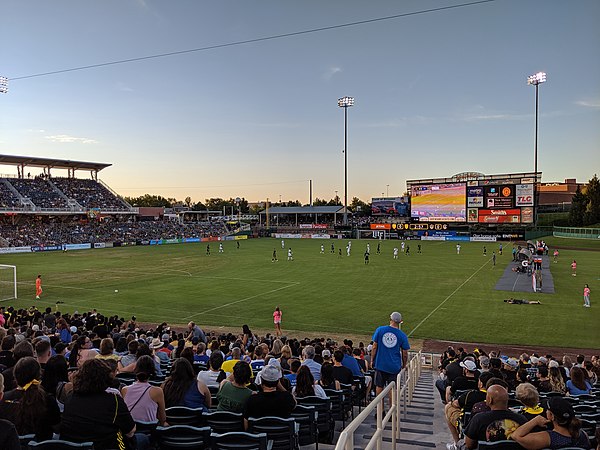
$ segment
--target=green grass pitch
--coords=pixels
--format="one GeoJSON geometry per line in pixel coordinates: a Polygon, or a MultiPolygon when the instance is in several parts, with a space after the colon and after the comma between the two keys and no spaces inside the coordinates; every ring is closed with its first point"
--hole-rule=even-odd
{"type": "Polygon", "coordinates": [[[224,241],[224,253],[218,254],[218,243],[211,243],[212,256],[206,256],[206,244],[169,245],[10,255],[0,255],[0,263],[17,265],[19,300],[5,303],[20,307],[46,307],[62,301],[61,310],[71,312],[95,308],[106,314],[128,317],[134,314],[142,321],[181,324],[193,320],[205,327],[231,326],[238,327],[245,323],[254,329],[271,329],[272,311],[278,305],[282,308],[284,330],[320,332],[324,335],[349,333],[369,336],[377,326],[386,323],[390,312],[397,310],[404,315],[403,330],[413,338],[427,338],[471,342],[600,348],[599,322],[600,252],[577,250],[592,247],[598,250],[597,242],[549,239],[551,244],[571,247],[560,251],[560,262],[551,266],[557,294],[512,293],[493,290],[496,282],[511,259],[510,244],[504,243],[504,255],[497,257],[497,267],[492,267],[491,252],[498,249],[498,243],[487,243],[488,257],[482,255],[483,243],[462,243],[461,255],[456,255],[455,242],[420,241],[424,253],[417,254],[417,241],[410,241],[411,257],[400,253],[398,260],[393,260],[392,249],[399,241],[382,241],[382,255],[376,255],[377,241],[353,240],[351,257],[345,253],[346,240],[286,240],[284,250],[279,239],[256,239],[241,242],[239,251],[234,241],[224,241]],[[510,297],[541,300],[542,305],[509,305],[502,300],[510,297]],[[42,274],[44,291],[42,300],[36,302],[34,282],[37,274],[42,274]],[[590,284],[592,308],[584,308],[582,294],[584,283],[590,284]],[[365,266],[363,255],[368,242],[371,248],[370,264],[365,266]],[[570,263],[575,258],[578,263],[577,277],[571,277],[570,263]],[[287,262],[287,247],[293,248],[294,262],[287,262]],[[274,247],[280,260],[272,264],[271,257],[274,247]],[[329,252],[332,241],[336,249],[335,255],[329,252]],[[325,245],[325,255],[320,254],[320,244],[325,245]],[[336,253],[341,246],[344,252],[342,258],[336,253]]]}

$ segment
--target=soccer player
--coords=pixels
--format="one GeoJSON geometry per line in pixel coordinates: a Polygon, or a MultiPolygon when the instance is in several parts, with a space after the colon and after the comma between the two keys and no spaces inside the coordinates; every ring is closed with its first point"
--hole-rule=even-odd
{"type": "Polygon", "coordinates": [[[342,250],[343,249],[339,248],[338,258],[341,258],[342,256],[342,250]]]}
{"type": "Polygon", "coordinates": [[[421,244],[418,244],[418,249],[417,253],[420,253],[418,254],[422,253],[421,248],[421,244]]]}
{"type": "MultiPolygon", "coordinates": [[[[331,245],[331,249],[330,253],[332,253],[332,255],[335,251],[334,243],[332,241],[331,245]]],[[[341,252],[341,249],[340,250],[341,252]]]]}
{"type": "Polygon", "coordinates": [[[36,299],[40,299],[40,297],[43,291],[42,288],[42,282],[41,275],[40,273],[37,277],[36,282],[36,299]]]}
{"type": "Polygon", "coordinates": [[[221,243],[219,243],[219,253],[223,253],[224,252],[223,249],[223,244],[221,243]]]}
{"type": "Polygon", "coordinates": [[[405,252],[406,256],[410,256],[410,246],[408,245],[406,245],[406,248],[405,252]]]}
{"type": "Polygon", "coordinates": [[[288,250],[287,260],[289,261],[293,261],[293,255],[291,247],[288,250]]]}
{"type": "Polygon", "coordinates": [[[483,256],[487,256],[487,250],[485,245],[483,248],[483,256]]]}
{"type": "Polygon", "coordinates": [[[503,246],[500,242],[499,247],[499,255],[502,255],[503,253],[503,246]]]}
{"type": "Polygon", "coordinates": [[[364,255],[364,262],[365,264],[369,264],[369,253],[367,250],[364,255]]]}
{"type": "Polygon", "coordinates": [[[207,244],[206,251],[206,255],[209,256],[210,256],[210,244],[207,244]]]}
{"type": "Polygon", "coordinates": [[[571,263],[572,272],[572,276],[576,276],[576,272],[577,266],[576,260],[573,260],[572,265],[571,263]]]}
{"type": "Polygon", "coordinates": [[[274,247],[272,255],[272,262],[274,262],[278,261],[277,256],[276,250],[274,247]]]}
{"type": "Polygon", "coordinates": [[[320,254],[324,254],[324,246],[325,245],[321,244],[320,249],[320,254]]]}
{"type": "Polygon", "coordinates": [[[237,245],[237,249],[240,249],[240,243],[238,239],[236,242],[237,245]]]}
{"type": "Polygon", "coordinates": [[[381,252],[381,244],[382,243],[378,242],[376,253],[379,255],[381,252]]]}
{"type": "Polygon", "coordinates": [[[370,245],[371,244],[367,243],[366,248],[366,252],[369,253],[370,253],[370,245]]]}
{"type": "Polygon", "coordinates": [[[396,247],[394,247],[393,252],[393,259],[398,259],[398,248],[396,247]]]}
{"type": "Polygon", "coordinates": [[[403,242],[401,242],[401,251],[404,252],[405,250],[405,243],[403,242]]]}
{"type": "Polygon", "coordinates": [[[283,249],[285,248],[285,244],[283,238],[281,241],[281,248],[283,249]]]}
{"type": "Polygon", "coordinates": [[[461,248],[460,244],[458,244],[456,246],[456,250],[458,256],[460,253],[461,248]]]}
{"type": "Polygon", "coordinates": [[[553,253],[553,262],[555,263],[559,262],[557,261],[558,259],[559,253],[558,249],[555,249],[553,253]]]}
{"type": "Polygon", "coordinates": [[[496,255],[494,250],[493,252],[492,258],[493,262],[493,266],[497,265],[496,264],[496,255]]]}
{"type": "Polygon", "coordinates": [[[350,245],[347,245],[346,248],[348,258],[350,256],[350,252],[351,250],[350,245]]]}

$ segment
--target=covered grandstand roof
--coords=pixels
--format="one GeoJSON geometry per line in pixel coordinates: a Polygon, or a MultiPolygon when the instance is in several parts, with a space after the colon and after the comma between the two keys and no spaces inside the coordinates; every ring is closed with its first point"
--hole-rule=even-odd
{"type": "Polygon", "coordinates": [[[34,167],[44,167],[81,170],[92,170],[99,171],[113,164],[77,161],[48,158],[8,155],[0,155],[0,165],[12,165],[34,167]]]}
{"type": "MultiPolygon", "coordinates": [[[[272,207],[268,209],[269,214],[329,214],[344,213],[344,206],[314,206],[292,207],[272,207]]],[[[266,209],[261,211],[260,210],[260,214],[266,214],[266,209]]]]}

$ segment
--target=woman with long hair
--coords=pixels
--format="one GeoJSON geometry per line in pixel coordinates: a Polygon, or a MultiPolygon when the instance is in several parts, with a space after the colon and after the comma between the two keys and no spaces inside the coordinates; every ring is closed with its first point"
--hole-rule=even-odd
{"type": "Polygon", "coordinates": [[[34,357],[24,357],[19,359],[14,367],[14,376],[18,388],[5,393],[3,403],[0,409],[2,417],[9,420],[15,424],[19,435],[35,434],[37,441],[52,439],[53,427],[60,423],[60,410],[53,396],[48,395],[41,385],[41,367],[34,357]]]}
{"type": "Polygon", "coordinates": [[[65,343],[66,344],[70,344],[72,340],[72,335],[68,324],[64,318],[60,318],[57,323],[57,330],[59,334],[61,342],[65,343]]]}
{"type": "Polygon", "coordinates": [[[585,394],[589,394],[591,392],[592,386],[585,378],[584,370],[579,367],[571,367],[570,373],[571,379],[567,381],[566,386],[569,395],[574,396],[585,394]]]}
{"type": "Polygon", "coordinates": [[[83,335],[78,337],[72,347],[71,352],[69,356],[69,367],[74,368],[79,367],[87,360],[95,358],[97,352],[93,348],[91,339],[87,336],[83,335]]]}
{"type": "Polygon", "coordinates": [[[111,369],[105,361],[98,359],[86,360],[74,376],[73,383],[73,395],[66,401],[60,429],[61,439],[77,442],[93,442],[95,450],[105,450],[110,449],[127,450],[133,448],[129,441],[135,434],[135,423],[124,400],[119,394],[105,391],[111,385],[113,380],[111,369]]]}
{"type": "Polygon", "coordinates": [[[244,324],[242,328],[242,340],[243,348],[247,350],[248,346],[249,345],[253,343],[253,335],[248,325],[244,324]]]}
{"type": "Polygon", "coordinates": [[[566,391],[566,387],[564,382],[563,377],[558,367],[549,367],[549,382],[553,392],[559,392],[565,395],[566,391]]]}
{"type": "Polygon", "coordinates": [[[273,342],[271,350],[272,351],[268,352],[276,358],[279,358],[281,355],[283,346],[283,342],[278,338],[273,341],[273,342]]]}
{"type": "Polygon", "coordinates": [[[311,396],[316,396],[322,398],[327,398],[326,393],[320,385],[315,385],[314,377],[307,366],[301,366],[297,373],[296,384],[292,389],[292,393],[295,398],[301,398],[311,396]]]}
{"type": "Polygon", "coordinates": [[[281,366],[283,370],[290,370],[289,361],[292,357],[292,352],[290,346],[286,344],[281,349],[281,355],[279,359],[280,363],[281,366]]]}
{"type": "Polygon", "coordinates": [[[321,377],[318,383],[323,389],[330,389],[339,390],[341,389],[340,382],[334,378],[334,369],[332,364],[323,364],[321,367],[321,377]]]}
{"type": "Polygon", "coordinates": [[[41,384],[45,391],[56,399],[61,413],[64,407],[63,402],[70,390],[67,386],[69,382],[68,371],[68,365],[66,359],[60,355],[56,355],[49,359],[44,368],[44,372],[42,376],[41,384]]]}
{"type": "Polygon", "coordinates": [[[526,449],[530,450],[547,449],[545,448],[557,449],[571,447],[590,449],[591,447],[589,439],[585,432],[581,429],[581,422],[575,417],[575,413],[572,406],[568,401],[561,397],[551,397],[548,401],[548,405],[546,413],[546,417],[539,415],[530,420],[516,429],[511,435],[511,439],[515,441],[526,449]],[[552,424],[552,430],[533,432],[536,427],[546,428],[550,424],[552,424]]]}
{"type": "Polygon", "coordinates": [[[209,389],[203,382],[196,378],[193,367],[187,359],[179,358],[173,364],[170,375],[162,385],[164,393],[166,407],[179,406],[183,406],[191,408],[201,408],[207,412],[211,405],[211,395],[209,389]]]}

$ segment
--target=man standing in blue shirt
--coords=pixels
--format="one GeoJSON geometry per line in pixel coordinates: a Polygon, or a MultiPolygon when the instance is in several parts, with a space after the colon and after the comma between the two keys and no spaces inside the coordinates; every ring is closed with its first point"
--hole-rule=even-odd
{"type": "Polygon", "coordinates": [[[399,329],[402,322],[402,315],[398,312],[393,312],[390,316],[390,322],[389,326],[381,326],[377,328],[373,336],[372,360],[374,361],[376,394],[379,394],[388,383],[395,381],[399,372],[405,367],[408,357],[408,351],[410,347],[407,336],[399,329]]]}

